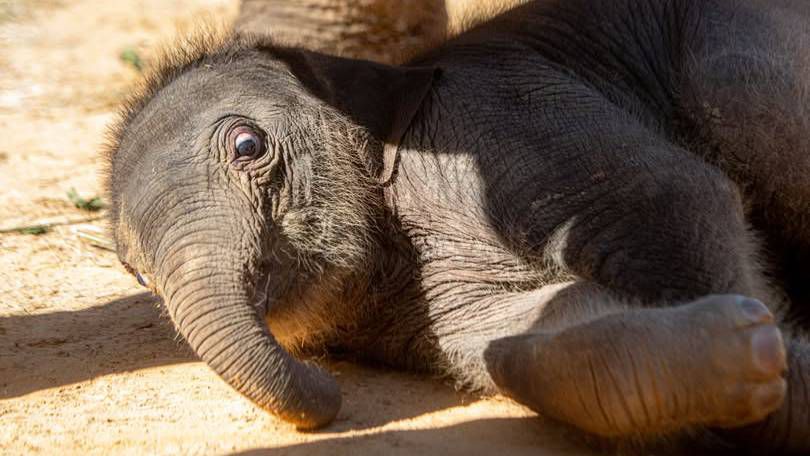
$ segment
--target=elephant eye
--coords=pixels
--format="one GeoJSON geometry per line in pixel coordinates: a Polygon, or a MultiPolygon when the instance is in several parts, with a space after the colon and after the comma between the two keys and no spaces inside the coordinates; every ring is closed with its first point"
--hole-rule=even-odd
{"type": "Polygon", "coordinates": [[[229,136],[230,138],[230,145],[234,158],[238,160],[245,160],[259,157],[264,153],[265,147],[263,137],[252,128],[247,126],[239,126],[234,129],[229,136]]]}

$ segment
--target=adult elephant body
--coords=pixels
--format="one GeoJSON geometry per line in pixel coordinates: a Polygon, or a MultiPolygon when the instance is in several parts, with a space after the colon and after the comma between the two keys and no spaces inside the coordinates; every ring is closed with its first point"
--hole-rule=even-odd
{"type": "Polygon", "coordinates": [[[603,437],[655,436],[697,427],[719,432],[730,441],[801,452],[810,449],[810,349],[800,336],[800,320],[783,320],[784,307],[807,316],[800,294],[763,271],[783,262],[781,246],[810,247],[810,153],[807,108],[809,52],[798,45],[808,37],[800,2],[665,0],[535,1],[471,30],[406,66],[394,67],[278,46],[258,38],[197,43],[154,74],[128,108],[115,132],[111,158],[112,221],[121,261],[162,296],[178,329],[206,362],[244,395],[303,428],[328,424],[339,407],[339,393],[328,374],[287,354],[324,349],[348,350],[392,365],[446,373],[471,388],[503,392],[546,415],[603,437]]]}
{"type": "Polygon", "coordinates": [[[410,0],[404,3],[398,0],[241,0],[239,15],[233,28],[241,33],[252,33],[271,36],[277,42],[340,56],[365,59],[385,63],[400,63],[420,53],[436,47],[447,39],[526,0],[410,0]]]}

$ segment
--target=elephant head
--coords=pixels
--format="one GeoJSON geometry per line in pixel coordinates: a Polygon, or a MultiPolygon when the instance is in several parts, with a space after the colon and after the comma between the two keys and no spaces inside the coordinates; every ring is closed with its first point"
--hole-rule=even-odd
{"type": "Polygon", "coordinates": [[[295,359],[264,324],[277,313],[331,305],[328,296],[340,284],[334,277],[347,277],[367,263],[381,209],[382,186],[392,173],[397,145],[433,82],[434,70],[426,68],[398,68],[275,46],[260,39],[231,36],[223,39],[197,38],[168,53],[135,96],[126,103],[119,122],[112,130],[108,158],[111,227],[120,261],[162,299],[175,326],[198,356],[227,382],[253,402],[304,429],[325,425],[335,417],[341,402],[339,387],[330,375],[312,364],[295,359]]]}

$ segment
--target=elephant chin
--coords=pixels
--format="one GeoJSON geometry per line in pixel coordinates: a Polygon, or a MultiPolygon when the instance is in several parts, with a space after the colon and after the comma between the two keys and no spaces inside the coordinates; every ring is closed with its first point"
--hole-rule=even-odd
{"type": "Polygon", "coordinates": [[[248,297],[255,294],[244,289],[243,274],[235,273],[229,278],[225,275],[188,271],[186,286],[168,287],[163,295],[172,297],[166,304],[176,327],[199,357],[232,387],[258,405],[303,430],[318,428],[330,424],[341,407],[341,390],[332,376],[314,364],[297,360],[281,347],[266,325],[262,309],[258,307],[256,300],[248,297]],[[234,294],[222,290],[241,290],[234,294]],[[201,282],[207,289],[200,290],[201,282]]]}

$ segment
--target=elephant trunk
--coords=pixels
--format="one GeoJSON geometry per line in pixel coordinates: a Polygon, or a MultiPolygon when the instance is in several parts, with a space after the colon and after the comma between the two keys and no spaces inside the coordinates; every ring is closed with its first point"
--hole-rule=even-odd
{"type": "Polygon", "coordinates": [[[168,276],[163,275],[163,295],[174,324],[198,356],[235,389],[258,405],[302,429],[314,429],[328,424],[340,409],[341,397],[338,385],[330,375],[314,365],[296,360],[280,346],[268,329],[252,300],[255,294],[250,283],[256,282],[242,265],[223,266],[223,249],[204,255],[195,249],[194,255],[176,255],[175,259],[167,262],[175,265],[168,276]]]}

